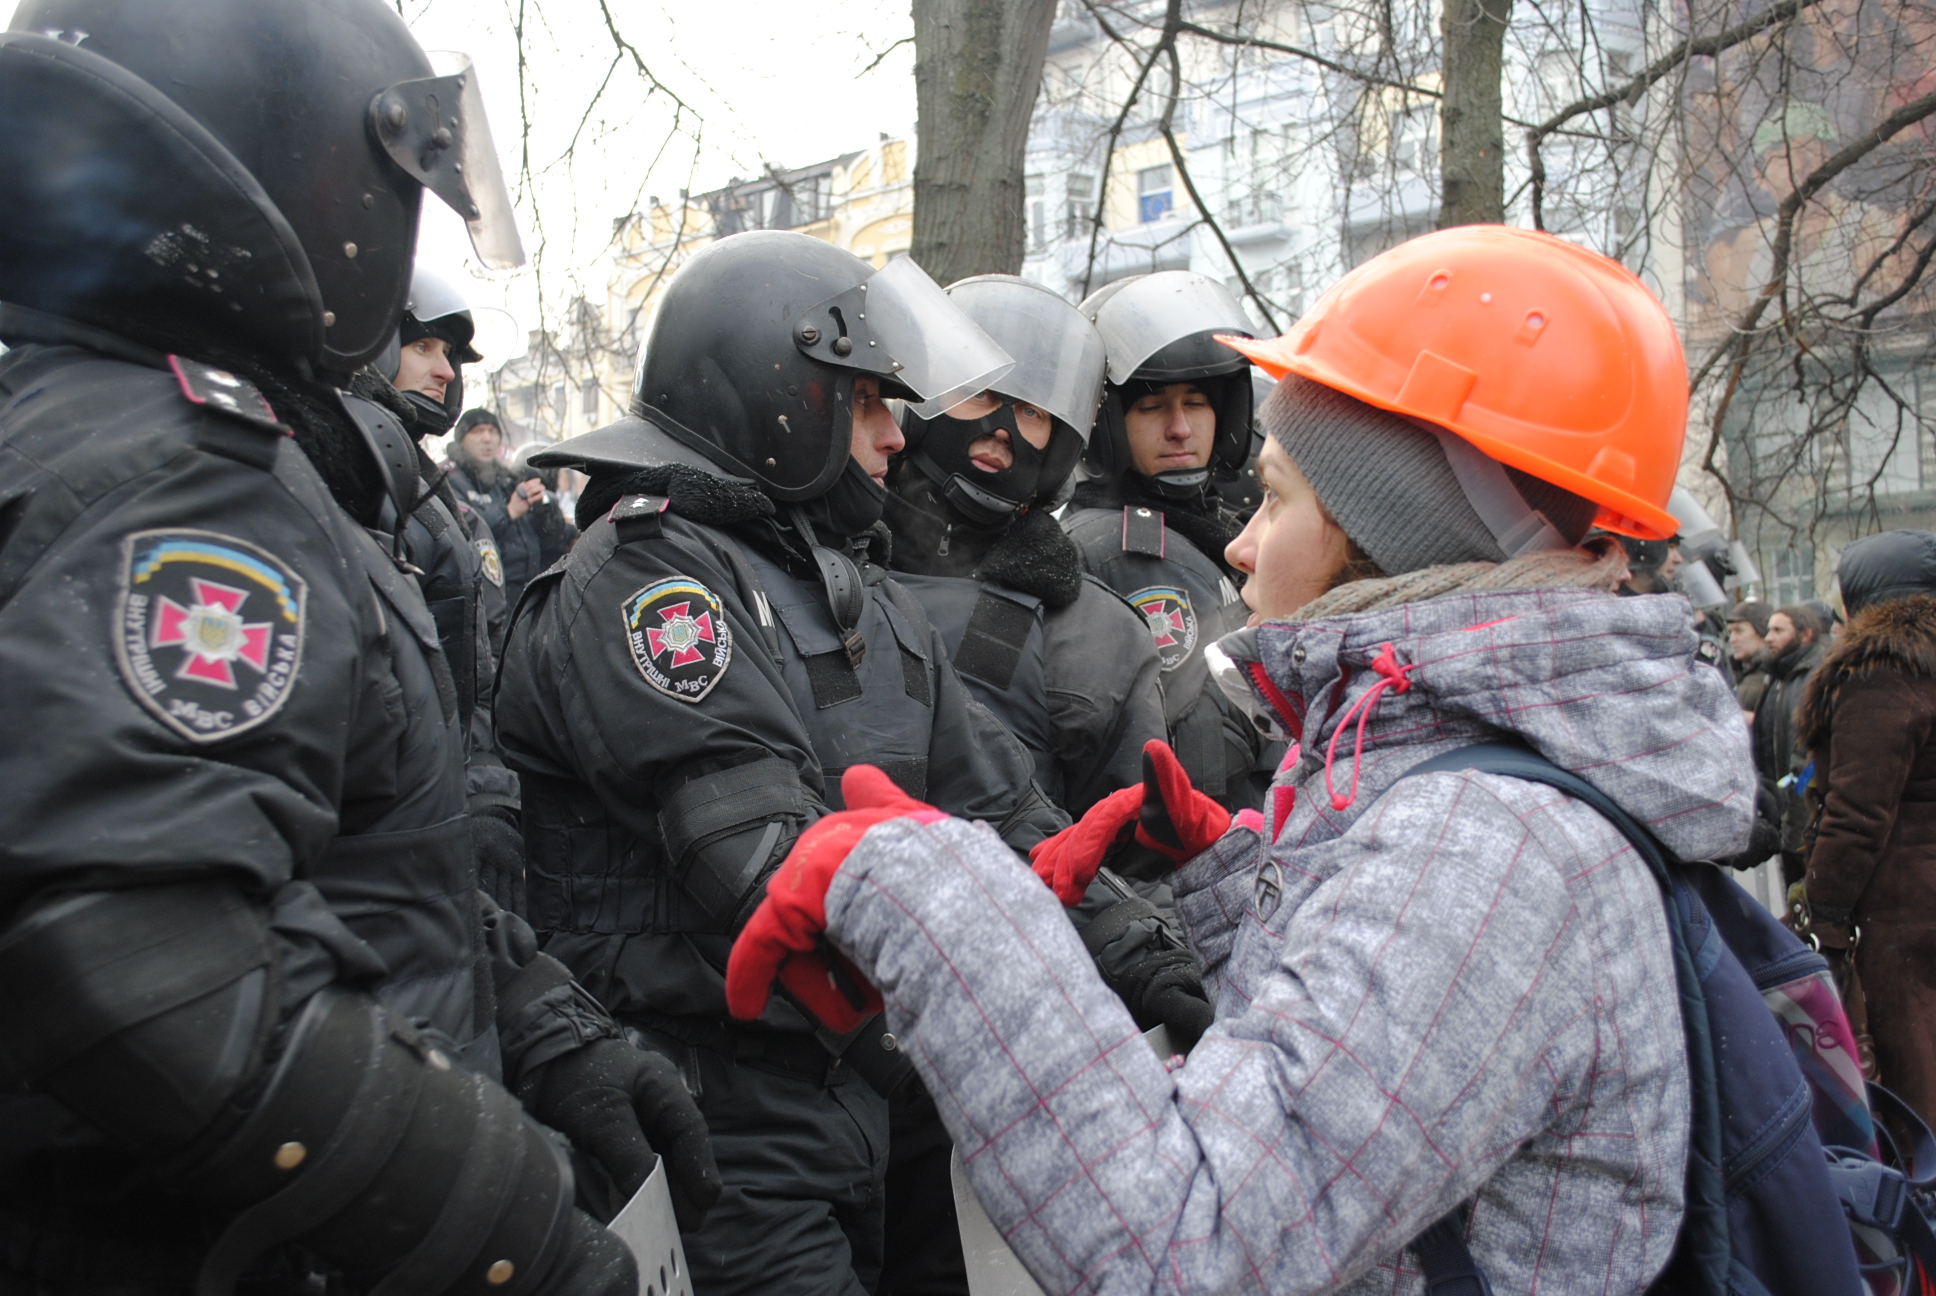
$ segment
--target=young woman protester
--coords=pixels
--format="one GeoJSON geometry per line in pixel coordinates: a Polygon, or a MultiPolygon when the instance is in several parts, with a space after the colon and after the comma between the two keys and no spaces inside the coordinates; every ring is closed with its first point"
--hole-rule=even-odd
{"type": "Polygon", "coordinates": [[[735,949],[727,989],[735,1012],[755,1010],[775,977],[838,1020],[864,977],[932,1091],[987,1212],[1047,1290],[1421,1293],[1416,1237],[1449,1216],[1497,1292],[1640,1293],[1668,1260],[1682,1213],[1690,1093],[1670,943],[1657,884],[1623,837],[1593,810],[1542,785],[1469,770],[1403,776],[1430,757],[1481,741],[1515,740],[1597,786],[1684,858],[1727,855],[1747,840],[1756,784],[1739,709],[1721,674],[1699,664],[1688,605],[1676,597],[1612,598],[1626,566],[1613,540],[1584,541],[1592,525],[1655,539],[1674,532],[1666,505],[1685,433],[1686,371],[1671,321],[1639,282],[1617,264],[1542,234],[1473,226],[1423,237],[1371,260],[1343,279],[1281,340],[1233,343],[1283,380],[1262,410],[1264,504],[1230,551],[1254,617],[1218,645],[1240,702],[1297,746],[1258,813],[1230,816],[1190,787],[1166,749],[1151,744],[1149,788],[1118,793],[1034,855],[1053,890],[1077,888],[1122,837],[1175,858],[1178,908],[1216,999],[1217,1021],[1187,1059],[1157,1060],[1100,982],[1049,893],[986,831],[917,805],[865,770],[849,771],[848,809],[806,833],[735,949]]]}

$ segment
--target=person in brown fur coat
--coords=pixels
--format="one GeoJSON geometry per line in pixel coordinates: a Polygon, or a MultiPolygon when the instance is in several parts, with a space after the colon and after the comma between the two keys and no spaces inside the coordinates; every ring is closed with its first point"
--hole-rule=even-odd
{"type": "Polygon", "coordinates": [[[1926,1120],[1936,1119],[1936,533],[1896,530],[1858,540],[1842,552],[1838,574],[1849,615],[1848,631],[1811,678],[1797,714],[1797,741],[1814,756],[1815,776],[1808,800],[1817,808],[1805,878],[1811,924],[1831,962],[1852,956],[1866,999],[1879,1079],[1906,1099],[1926,1120]]]}

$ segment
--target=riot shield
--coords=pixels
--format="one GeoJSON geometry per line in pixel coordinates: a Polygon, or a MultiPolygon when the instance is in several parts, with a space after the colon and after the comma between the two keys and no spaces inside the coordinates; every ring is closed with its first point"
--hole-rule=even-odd
{"type": "Polygon", "coordinates": [[[664,1162],[661,1158],[641,1188],[607,1227],[631,1249],[639,1266],[639,1296],[692,1296],[692,1288],[669,1193],[664,1162]]]}

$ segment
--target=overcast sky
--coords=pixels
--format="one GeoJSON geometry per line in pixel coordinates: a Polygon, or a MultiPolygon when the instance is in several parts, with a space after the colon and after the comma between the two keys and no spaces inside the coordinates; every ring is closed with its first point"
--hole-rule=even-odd
{"type": "Polygon", "coordinates": [[[863,76],[870,61],[912,30],[907,0],[607,0],[615,20],[656,77],[690,109],[678,133],[672,131],[676,107],[665,93],[650,95],[627,55],[591,106],[617,51],[597,0],[402,0],[403,13],[424,47],[463,50],[475,59],[507,180],[513,187],[528,255],[544,250],[534,266],[512,274],[487,274],[471,260],[462,222],[428,195],[420,255],[426,266],[471,277],[479,306],[495,301],[515,318],[479,322],[487,341],[522,348],[524,330],[536,326],[539,273],[546,302],[554,311],[579,286],[601,301],[603,280],[595,259],[611,238],[612,220],[638,208],[653,194],[671,201],[682,187],[697,193],[761,171],[764,161],[794,167],[867,146],[881,133],[911,135],[915,118],[911,44],[896,49],[863,76]],[[533,189],[517,192],[521,134],[516,29],[522,13],[533,189]]]}

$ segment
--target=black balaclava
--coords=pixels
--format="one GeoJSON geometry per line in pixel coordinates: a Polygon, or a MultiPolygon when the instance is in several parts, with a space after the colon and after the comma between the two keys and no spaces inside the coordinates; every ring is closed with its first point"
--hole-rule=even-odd
{"type": "Polygon", "coordinates": [[[909,417],[909,458],[933,482],[950,507],[971,525],[990,527],[1006,523],[1035,502],[1044,489],[1054,490],[1073,463],[1073,456],[1057,455],[1058,443],[1064,439],[1059,422],[1047,448],[1038,449],[1021,434],[1013,402],[1006,402],[980,419],[956,419],[944,414],[931,419],[909,417]],[[974,465],[968,452],[974,442],[999,430],[1007,431],[1013,462],[1000,472],[988,472],[974,465]],[[1052,459],[1069,458],[1060,475],[1052,472],[1052,459]]]}
{"type": "Polygon", "coordinates": [[[887,497],[886,489],[867,474],[860,464],[850,456],[844,470],[826,493],[799,506],[813,526],[817,539],[822,543],[848,541],[862,536],[880,520],[887,497]]]}

